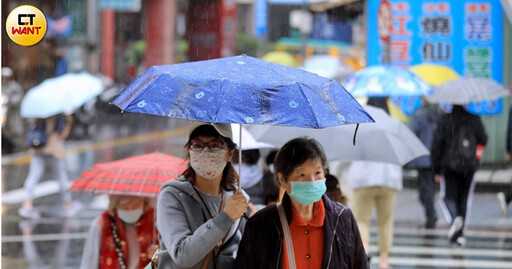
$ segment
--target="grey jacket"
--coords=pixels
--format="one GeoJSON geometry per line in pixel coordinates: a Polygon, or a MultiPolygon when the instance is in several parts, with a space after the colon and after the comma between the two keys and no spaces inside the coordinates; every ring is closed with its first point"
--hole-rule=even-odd
{"type": "MultiPolygon", "coordinates": [[[[230,232],[219,252],[214,255],[210,261],[208,268],[232,268],[242,233],[240,220],[233,222],[223,211],[213,219],[209,219],[209,214],[197,193],[190,182],[183,177],[176,180],[172,180],[163,185],[158,196],[157,207],[157,225],[160,235],[159,268],[200,268],[206,256],[224,236],[231,227],[230,232]]],[[[225,199],[226,201],[234,192],[226,192],[225,199]]]]}

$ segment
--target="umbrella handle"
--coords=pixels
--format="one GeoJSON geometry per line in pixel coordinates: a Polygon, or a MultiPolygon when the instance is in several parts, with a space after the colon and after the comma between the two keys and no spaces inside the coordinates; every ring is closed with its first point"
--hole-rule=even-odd
{"type": "Polygon", "coordinates": [[[241,183],[242,165],[241,167],[242,161],[242,125],[240,122],[239,127],[239,155],[238,153],[239,161],[238,163],[239,167],[239,177],[238,188],[238,192],[242,191],[241,190],[241,183]]]}
{"type": "Polygon", "coordinates": [[[356,126],[353,138],[353,146],[355,146],[356,142],[356,137],[359,126],[359,123],[357,123],[356,126]]]}

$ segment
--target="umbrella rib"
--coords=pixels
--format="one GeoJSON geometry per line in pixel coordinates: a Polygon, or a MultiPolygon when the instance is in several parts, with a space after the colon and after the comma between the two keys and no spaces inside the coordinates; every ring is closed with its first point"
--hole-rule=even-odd
{"type": "MultiPolygon", "coordinates": [[[[399,161],[400,163],[401,159],[400,156],[397,154],[399,153],[393,150],[390,152],[394,155],[395,159],[399,161]]],[[[386,133],[383,135],[390,136],[395,136],[392,134],[386,133]]],[[[393,147],[393,145],[394,144],[390,143],[390,146],[393,147]]],[[[397,138],[400,139],[400,137],[397,138]]]]}
{"type": "Polygon", "coordinates": [[[298,85],[300,89],[300,92],[304,98],[305,98],[308,103],[308,109],[311,113],[315,121],[315,126],[316,124],[317,128],[321,128],[318,122],[318,120],[313,110],[312,109],[311,103],[304,92],[303,86],[310,90],[311,90],[310,88],[303,84],[299,82],[297,82],[296,85],[298,85]]]}
{"type": "MultiPolygon", "coordinates": [[[[222,91],[221,89],[220,100],[223,100],[223,98],[225,94],[225,88],[223,87],[221,87],[222,91]]],[[[214,115],[217,115],[219,112],[222,105],[222,101],[217,103],[219,103],[219,104],[216,110],[214,115]]]]}
{"type": "MultiPolygon", "coordinates": [[[[119,103],[114,102],[117,101],[119,96],[115,98],[116,99],[112,101],[112,104],[116,105],[118,107],[122,110],[125,110],[128,105],[140,95],[145,88],[145,85],[147,85],[161,76],[163,74],[156,75],[152,74],[147,78],[143,78],[148,81],[150,82],[144,83],[140,83],[136,88],[130,95],[130,97],[126,98],[124,98],[124,101],[120,99],[119,103]]],[[[154,70],[154,67],[149,68],[154,70]]]]}

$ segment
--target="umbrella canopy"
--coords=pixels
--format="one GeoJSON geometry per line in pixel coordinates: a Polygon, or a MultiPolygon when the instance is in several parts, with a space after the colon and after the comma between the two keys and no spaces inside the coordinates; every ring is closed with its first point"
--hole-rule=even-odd
{"type": "Polygon", "coordinates": [[[22,100],[21,107],[21,116],[25,118],[46,118],[61,113],[69,114],[102,92],[103,87],[101,79],[85,72],[80,73],[70,73],[43,81],[41,84],[29,90],[22,100]]]}
{"type": "Polygon", "coordinates": [[[171,65],[155,66],[149,69],[131,83],[112,102],[124,111],[158,115],[212,123],[264,124],[317,128],[321,128],[361,122],[372,122],[371,118],[358,103],[338,82],[301,70],[242,55],[233,57],[171,65]]]}
{"type": "Polygon", "coordinates": [[[243,138],[242,143],[241,150],[261,149],[270,148],[275,148],[275,146],[269,143],[260,142],[256,140],[248,130],[244,127],[242,127],[238,124],[232,124],[233,141],[240,141],[240,127],[242,128],[241,135],[243,138]]]}
{"type": "Polygon", "coordinates": [[[365,106],[365,108],[376,121],[372,124],[361,124],[358,133],[358,144],[352,145],[353,128],[346,126],[335,127],[319,130],[300,128],[287,128],[271,126],[252,126],[248,129],[258,141],[270,143],[277,146],[281,146],[291,139],[302,136],[308,136],[314,138],[323,145],[328,161],[344,161],[348,162],[358,160],[392,163],[402,165],[407,163],[415,158],[429,154],[429,152],[415,134],[410,131],[408,127],[388,116],[384,110],[370,106],[365,106]]]}
{"type": "Polygon", "coordinates": [[[444,83],[451,80],[457,79],[459,76],[454,70],[449,67],[441,65],[431,64],[421,64],[410,67],[410,70],[420,77],[431,86],[436,86],[444,83]]]}
{"type": "Polygon", "coordinates": [[[412,72],[406,69],[389,66],[379,65],[365,68],[349,76],[342,85],[354,96],[357,97],[361,97],[365,96],[370,97],[409,96],[419,96],[426,95],[432,92],[432,88],[418,76],[412,72]]]}
{"type": "Polygon", "coordinates": [[[74,191],[87,192],[95,194],[123,195],[151,197],[156,197],[160,189],[161,185],[170,180],[175,179],[187,168],[188,161],[173,156],[160,153],[151,153],[111,162],[95,164],[94,166],[82,174],[70,187],[70,191],[74,191]]]}
{"type": "Polygon", "coordinates": [[[287,52],[283,51],[272,51],[274,52],[269,52],[263,55],[261,59],[278,64],[284,65],[292,67],[296,67],[298,64],[297,65],[297,61],[293,56],[293,55],[287,52]]]}
{"type": "Polygon", "coordinates": [[[428,96],[427,99],[431,102],[438,103],[463,104],[467,104],[471,102],[491,101],[511,94],[503,86],[491,79],[483,78],[461,77],[457,79],[449,81],[440,85],[436,86],[433,94],[428,96]]]}

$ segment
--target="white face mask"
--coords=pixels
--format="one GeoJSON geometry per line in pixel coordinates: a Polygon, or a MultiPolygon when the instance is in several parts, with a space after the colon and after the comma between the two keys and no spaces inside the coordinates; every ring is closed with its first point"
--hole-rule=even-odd
{"type": "Polygon", "coordinates": [[[143,214],[143,210],[142,208],[133,210],[124,210],[116,208],[118,217],[123,221],[126,223],[132,224],[138,221],[142,215],[143,214]]]}
{"type": "Polygon", "coordinates": [[[198,175],[206,179],[211,180],[216,178],[221,175],[227,163],[226,158],[227,154],[227,150],[223,149],[218,151],[212,151],[205,149],[201,151],[189,151],[190,157],[190,165],[198,175]]]}

